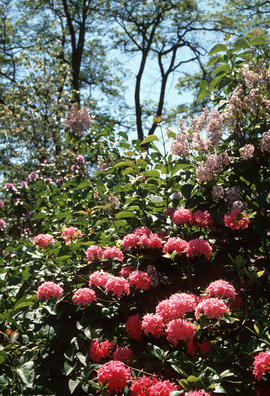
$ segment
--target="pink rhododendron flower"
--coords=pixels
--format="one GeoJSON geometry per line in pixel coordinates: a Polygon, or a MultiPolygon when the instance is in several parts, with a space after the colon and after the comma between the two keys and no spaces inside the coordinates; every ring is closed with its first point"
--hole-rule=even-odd
{"type": "Polygon", "coordinates": [[[94,245],[93,245],[89,247],[86,252],[87,262],[92,262],[96,259],[95,258],[99,260],[102,258],[103,249],[101,247],[94,245]]]}
{"type": "Polygon", "coordinates": [[[122,262],[123,260],[123,255],[122,251],[118,248],[114,246],[114,247],[107,248],[107,249],[103,251],[102,258],[109,259],[113,259],[118,260],[122,262]]]}
{"type": "Polygon", "coordinates": [[[48,246],[54,243],[54,239],[52,235],[48,234],[40,234],[36,236],[35,235],[33,242],[33,244],[37,246],[42,249],[44,249],[48,246]]]}
{"type": "Polygon", "coordinates": [[[74,227],[70,226],[72,227],[67,227],[63,229],[61,235],[67,244],[68,244],[72,241],[70,240],[76,239],[82,237],[82,233],[78,228],[74,227]]]}
{"type": "Polygon", "coordinates": [[[166,255],[166,253],[170,253],[177,252],[178,255],[180,255],[184,253],[185,252],[188,245],[188,243],[184,240],[180,238],[174,237],[173,238],[169,238],[165,245],[163,247],[163,251],[166,255]]]}
{"type": "Polygon", "coordinates": [[[50,184],[52,184],[53,180],[50,178],[45,178],[43,179],[45,183],[46,182],[50,184]]]}
{"type": "Polygon", "coordinates": [[[106,339],[105,341],[101,342],[99,342],[99,339],[94,339],[96,340],[93,340],[90,346],[89,352],[91,360],[95,362],[100,362],[101,359],[105,357],[109,356],[114,347],[114,343],[106,339]]]}
{"type": "Polygon", "coordinates": [[[127,333],[128,333],[129,337],[135,339],[139,341],[141,340],[142,324],[138,314],[136,314],[128,317],[125,328],[127,333]]]}
{"type": "Polygon", "coordinates": [[[253,373],[256,379],[259,381],[262,379],[264,373],[269,372],[270,372],[270,352],[260,352],[256,357],[255,355],[255,359],[253,363],[254,368],[253,373]]]}
{"type": "Polygon", "coordinates": [[[209,243],[208,241],[201,239],[195,239],[189,241],[186,249],[186,253],[187,257],[191,257],[192,259],[195,255],[199,254],[203,254],[207,259],[210,259],[212,248],[209,243]]]}
{"type": "Polygon", "coordinates": [[[134,357],[133,355],[133,351],[129,348],[125,347],[117,347],[114,353],[113,354],[113,359],[116,360],[123,362],[132,362],[134,357]]]}
{"type": "Polygon", "coordinates": [[[190,340],[194,338],[194,335],[196,330],[194,325],[189,321],[182,319],[174,319],[168,323],[166,330],[167,336],[167,340],[174,345],[177,346],[179,340],[190,340]]]}
{"type": "Polygon", "coordinates": [[[225,226],[230,228],[233,230],[238,230],[248,228],[248,225],[250,221],[244,212],[242,212],[238,209],[234,209],[229,215],[225,215],[224,218],[224,220],[225,226]]]}
{"type": "Polygon", "coordinates": [[[79,155],[76,157],[76,161],[79,163],[84,163],[85,161],[84,157],[82,156],[84,155],[79,155]]]}
{"type": "Polygon", "coordinates": [[[210,394],[204,391],[192,391],[188,393],[185,393],[185,396],[211,396],[210,394]]]}
{"type": "Polygon", "coordinates": [[[216,318],[219,322],[222,315],[223,317],[224,315],[228,309],[228,308],[225,303],[221,300],[216,298],[207,298],[203,300],[197,305],[197,306],[195,310],[195,316],[198,320],[200,313],[203,313],[206,317],[211,318],[216,318]]]}
{"type": "Polygon", "coordinates": [[[58,299],[62,296],[63,292],[63,289],[57,284],[53,282],[48,281],[39,286],[37,293],[37,298],[41,300],[41,299],[45,298],[47,300],[52,297],[54,297],[58,299]]]}
{"type": "Polygon", "coordinates": [[[169,396],[171,392],[177,390],[178,388],[177,386],[169,381],[168,380],[164,381],[158,380],[155,384],[150,387],[149,392],[149,396],[169,396]]]}
{"type": "Polygon", "coordinates": [[[132,379],[132,383],[130,389],[131,393],[131,396],[149,396],[149,394],[151,386],[158,382],[158,379],[155,377],[148,377],[144,375],[138,379],[132,379]]]}
{"type": "Polygon", "coordinates": [[[4,189],[7,191],[15,191],[16,189],[14,184],[12,183],[7,183],[4,185],[4,189]]]}
{"type": "Polygon", "coordinates": [[[4,219],[0,218],[0,230],[4,229],[6,227],[6,223],[4,219]]]}
{"type": "Polygon", "coordinates": [[[193,213],[193,223],[196,227],[200,227],[202,226],[206,228],[213,226],[214,222],[214,221],[211,215],[208,211],[202,211],[198,210],[193,213]]]}
{"type": "Polygon", "coordinates": [[[180,208],[176,210],[175,211],[172,216],[172,222],[178,225],[181,224],[192,224],[192,214],[190,210],[184,208],[180,208]]]}
{"type": "Polygon", "coordinates": [[[89,278],[89,287],[95,286],[104,287],[105,287],[106,284],[110,276],[110,274],[101,270],[100,271],[96,271],[91,274],[89,278]]]}
{"type": "Polygon", "coordinates": [[[163,331],[163,319],[160,315],[156,314],[147,314],[143,316],[142,324],[142,328],[145,334],[147,335],[150,333],[156,337],[160,337],[162,335],[163,331]]]}
{"type": "Polygon", "coordinates": [[[207,288],[206,290],[209,295],[212,296],[224,298],[230,298],[230,297],[234,300],[236,296],[235,288],[229,282],[222,280],[216,280],[218,281],[211,282],[207,288]]]}
{"type": "Polygon", "coordinates": [[[123,239],[122,243],[125,250],[134,247],[132,248],[137,247],[138,244],[140,240],[140,237],[138,235],[134,234],[127,234],[123,239]]]}
{"type": "Polygon", "coordinates": [[[83,305],[87,305],[92,303],[93,301],[97,301],[97,299],[94,290],[93,290],[89,288],[79,288],[74,294],[72,299],[74,303],[83,305]]]}
{"type": "Polygon", "coordinates": [[[98,381],[104,385],[107,381],[108,385],[108,389],[110,394],[118,392],[122,392],[126,385],[127,381],[131,379],[130,369],[125,367],[124,363],[118,361],[112,360],[102,365],[98,370],[98,381]]]}
{"type": "Polygon", "coordinates": [[[178,293],[171,295],[169,299],[161,301],[156,308],[156,313],[160,315],[166,321],[181,318],[183,318],[184,314],[188,312],[192,312],[195,308],[197,304],[196,298],[194,295],[185,293],[178,293]]]}
{"type": "Polygon", "coordinates": [[[131,286],[133,286],[137,289],[142,290],[149,290],[151,285],[150,283],[150,279],[149,275],[145,272],[137,270],[135,271],[134,271],[129,275],[128,280],[131,286]]]}
{"type": "Polygon", "coordinates": [[[133,271],[135,271],[135,267],[134,267],[131,265],[127,266],[126,266],[121,269],[119,273],[120,276],[125,278],[129,278],[128,277],[133,271]]]}
{"type": "Polygon", "coordinates": [[[123,293],[124,294],[129,295],[130,292],[129,285],[128,281],[124,278],[122,277],[110,276],[107,281],[105,287],[105,291],[107,295],[108,292],[112,292],[112,296],[118,295],[116,296],[121,297],[123,293]]]}
{"type": "Polygon", "coordinates": [[[39,174],[36,172],[32,172],[27,176],[26,180],[27,182],[31,182],[35,181],[39,179],[39,174]]]}

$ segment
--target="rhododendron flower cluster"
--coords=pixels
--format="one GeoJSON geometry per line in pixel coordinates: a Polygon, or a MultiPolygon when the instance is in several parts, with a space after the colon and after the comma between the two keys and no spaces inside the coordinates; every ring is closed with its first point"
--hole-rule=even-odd
{"type": "Polygon", "coordinates": [[[124,294],[129,295],[130,292],[129,283],[126,279],[122,277],[110,276],[109,276],[107,281],[105,285],[105,293],[112,292],[112,296],[116,296],[121,297],[123,293],[124,294]]]}
{"type": "Polygon", "coordinates": [[[138,314],[136,314],[128,317],[125,327],[126,331],[130,338],[136,339],[136,340],[140,341],[141,339],[142,327],[142,323],[140,319],[138,314]]]}
{"type": "Polygon", "coordinates": [[[194,335],[196,330],[194,325],[189,321],[182,319],[174,319],[168,323],[166,330],[167,336],[167,340],[174,345],[177,346],[179,340],[190,340],[194,338],[194,335]]]}
{"type": "Polygon", "coordinates": [[[134,267],[130,265],[128,266],[126,266],[121,269],[119,273],[120,276],[126,278],[128,278],[130,274],[134,271],[135,271],[135,267],[134,267]]]}
{"type": "Polygon", "coordinates": [[[126,235],[123,239],[122,243],[125,250],[126,250],[130,248],[144,248],[144,247],[152,249],[160,249],[162,245],[162,240],[157,233],[153,233],[151,230],[146,227],[141,227],[143,228],[139,228],[135,229],[133,233],[131,234],[126,235]]]}
{"type": "Polygon", "coordinates": [[[109,259],[114,259],[118,260],[122,262],[123,260],[123,254],[121,250],[119,248],[115,247],[110,247],[103,251],[102,256],[102,258],[109,259]]]}
{"type": "Polygon", "coordinates": [[[128,278],[129,283],[137,289],[142,290],[149,290],[151,285],[150,279],[149,275],[145,272],[137,270],[131,273],[128,278]]]}
{"type": "Polygon", "coordinates": [[[175,391],[179,388],[177,386],[169,381],[168,380],[164,381],[158,380],[155,384],[150,387],[149,392],[149,396],[169,396],[171,392],[175,391]]]}
{"type": "Polygon", "coordinates": [[[65,227],[62,231],[61,235],[67,244],[68,244],[74,239],[76,239],[82,237],[82,233],[78,228],[74,227],[70,226],[72,227],[65,227]]]}
{"type": "Polygon", "coordinates": [[[94,245],[93,245],[89,247],[86,252],[87,261],[89,262],[93,262],[95,258],[99,260],[102,258],[103,249],[101,247],[94,245]]]}
{"type": "Polygon", "coordinates": [[[91,274],[89,278],[89,287],[95,286],[104,287],[105,287],[106,284],[109,277],[110,277],[109,273],[105,272],[101,270],[102,271],[96,271],[91,274]]]}
{"type": "Polygon", "coordinates": [[[132,362],[134,358],[133,353],[133,352],[130,348],[124,347],[117,347],[113,354],[113,359],[116,360],[123,362],[132,362]]]}
{"type": "Polygon", "coordinates": [[[185,393],[185,396],[211,396],[210,394],[204,391],[192,391],[188,393],[185,393]]]}
{"type": "Polygon", "coordinates": [[[264,373],[270,373],[270,352],[260,352],[255,358],[254,362],[253,363],[254,368],[253,373],[256,379],[259,381],[262,379],[264,373]]]}
{"type": "Polygon", "coordinates": [[[230,228],[233,230],[238,230],[248,228],[248,225],[250,221],[244,212],[239,211],[241,210],[235,209],[237,210],[233,210],[229,215],[225,215],[224,218],[224,220],[225,226],[230,228]]]}
{"type": "Polygon", "coordinates": [[[193,223],[196,227],[200,227],[202,226],[206,228],[213,226],[214,222],[214,221],[211,215],[208,211],[202,211],[198,210],[194,212],[192,216],[193,216],[193,223]]]}
{"type": "Polygon", "coordinates": [[[36,236],[35,235],[33,242],[33,244],[37,246],[42,249],[46,249],[45,248],[53,243],[54,243],[54,239],[52,235],[48,234],[40,234],[36,236]]]}
{"type": "Polygon", "coordinates": [[[162,335],[163,331],[163,319],[160,315],[156,314],[145,314],[142,321],[142,328],[145,334],[148,335],[150,332],[153,336],[157,337],[159,337],[162,335]]]}
{"type": "Polygon", "coordinates": [[[137,379],[132,378],[132,383],[130,388],[131,394],[131,396],[149,396],[149,393],[152,386],[158,382],[158,379],[155,377],[148,377],[144,375],[143,376],[137,379]]]}
{"type": "Polygon", "coordinates": [[[177,252],[178,255],[185,253],[188,243],[184,240],[180,238],[174,237],[173,238],[169,238],[168,240],[163,247],[163,251],[166,255],[166,253],[170,253],[177,252]]]}
{"type": "Polygon", "coordinates": [[[227,298],[231,298],[234,300],[236,296],[235,288],[228,282],[224,280],[218,280],[209,284],[209,285],[206,290],[209,295],[211,296],[227,298]]]}
{"type": "Polygon", "coordinates": [[[176,210],[175,211],[172,216],[172,222],[178,225],[185,224],[192,224],[193,220],[192,213],[190,210],[184,208],[180,208],[176,210]]]}
{"type": "Polygon", "coordinates": [[[101,342],[99,342],[99,339],[94,339],[96,340],[93,340],[90,346],[89,352],[91,360],[95,362],[100,362],[101,359],[108,356],[112,351],[114,347],[114,343],[106,339],[105,341],[101,342]]]}
{"type": "Polygon", "coordinates": [[[131,379],[130,369],[125,367],[124,363],[119,361],[112,360],[102,365],[98,370],[98,381],[104,385],[107,383],[109,392],[111,394],[114,392],[122,392],[127,383],[127,381],[131,379]]]}
{"type": "Polygon", "coordinates": [[[187,257],[191,257],[191,258],[198,254],[202,254],[203,255],[208,259],[210,259],[211,251],[212,253],[212,248],[209,243],[208,241],[201,239],[195,239],[189,241],[186,249],[186,253],[187,257]]]}
{"type": "Polygon", "coordinates": [[[172,295],[171,295],[169,299],[161,301],[156,308],[156,313],[162,316],[163,320],[166,321],[174,319],[183,318],[185,313],[194,311],[197,304],[197,298],[195,295],[184,293],[177,293],[172,295]]]}
{"type": "Polygon", "coordinates": [[[90,304],[94,301],[98,301],[97,300],[94,290],[93,290],[89,288],[79,288],[74,294],[72,299],[74,303],[84,305],[84,306],[90,304]]]}
{"type": "Polygon", "coordinates": [[[37,293],[37,298],[41,300],[41,299],[45,298],[47,300],[52,297],[54,297],[58,299],[62,296],[63,292],[63,291],[62,287],[55,283],[50,281],[48,281],[39,286],[37,293]]]}
{"type": "Polygon", "coordinates": [[[216,318],[219,322],[222,315],[223,317],[224,315],[228,309],[228,308],[225,303],[221,300],[216,298],[207,298],[203,300],[202,300],[197,306],[195,310],[195,316],[197,320],[202,312],[206,317],[211,318],[216,318]]]}

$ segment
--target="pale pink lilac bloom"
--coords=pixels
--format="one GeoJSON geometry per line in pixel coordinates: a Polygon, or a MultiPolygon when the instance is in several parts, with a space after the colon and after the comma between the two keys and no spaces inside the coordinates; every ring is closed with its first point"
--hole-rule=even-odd
{"type": "Polygon", "coordinates": [[[4,189],[7,191],[16,191],[15,185],[12,183],[7,183],[4,185],[4,189]]]}
{"type": "Polygon", "coordinates": [[[250,70],[250,68],[248,64],[245,64],[242,68],[242,73],[244,77],[245,81],[246,84],[248,88],[252,88],[258,83],[262,81],[263,77],[262,73],[255,73],[254,71],[250,70]]]}
{"type": "Polygon", "coordinates": [[[82,156],[84,155],[78,155],[76,158],[76,162],[79,163],[84,163],[85,161],[84,157],[82,156]]]}
{"type": "Polygon", "coordinates": [[[255,148],[254,147],[252,144],[246,144],[246,145],[240,148],[239,150],[241,158],[241,159],[246,160],[252,158],[254,153],[255,148]]]}
{"type": "Polygon", "coordinates": [[[93,123],[93,119],[89,116],[88,109],[84,106],[80,111],[77,104],[73,103],[71,107],[70,111],[68,111],[67,117],[64,121],[65,126],[69,126],[78,136],[85,136],[87,131],[93,123]]]}
{"type": "Polygon", "coordinates": [[[262,152],[270,152],[270,133],[268,132],[264,132],[262,136],[261,142],[260,144],[260,148],[262,152]]]}

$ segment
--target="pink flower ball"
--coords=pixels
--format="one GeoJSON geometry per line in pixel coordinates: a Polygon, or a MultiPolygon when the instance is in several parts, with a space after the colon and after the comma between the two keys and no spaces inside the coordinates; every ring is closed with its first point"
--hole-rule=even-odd
{"type": "Polygon", "coordinates": [[[98,301],[97,300],[94,290],[93,290],[89,288],[79,288],[74,294],[72,298],[73,302],[76,304],[86,305],[90,304],[94,301],[98,301]]]}
{"type": "Polygon", "coordinates": [[[198,320],[200,313],[203,313],[206,317],[211,318],[216,318],[219,322],[222,315],[223,317],[224,315],[228,309],[228,308],[225,303],[221,300],[216,298],[207,298],[203,300],[197,305],[197,306],[195,310],[195,316],[198,320]]]}
{"type": "Polygon", "coordinates": [[[125,328],[127,333],[131,339],[132,338],[135,339],[139,341],[141,340],[142,324],[141,319],[140,321],[139,316],[140,315],[136,314],[128,317],[125,328]]]}
{"type": "Polygon", "coordinates": [[[164,381],[158,380],[155,384],[150,387],[149,392],[149,396],[169,396],[172,391],[176,391],[178,388],[177,386],[169,381],[168,380],[164,381]]]}
{"type": "Polygon", "coordinates": [[[125,347],[117,347],[114,353],[113,354],[113,359],[116,360],[123,362],[132,362],[134,357],[133,355],[133,351],[129,348],[125,347]]]}
{"type": "Polygon", "coordinates": [[[194,311],[197,304],[197,300],[195,296],[191,294],[183,293],[178,293],[171,295],[169,299],[161,301],[156,308],[156,313],[162,316],[165,321],[170,320],[182,318],[184,317],[185,313],[194,311]]]}
{"type": "Polygon", "coordinates": [[[107,249],[103,251],[102,258],[109,259],[119,260],[119,261],[123,262],[123,255],[122,251],[118,248],[114,246],[114,247],[107,248],[107,249]]]}
{"type": "Polygon", "coordinates": [[[194,336],[196,330],[194,325],[189,321],[182,319],[174,319],[168,323],[166,330],[167,336],[167,340],[174,345],[177,346],[179,340],[191,340],[195,337],[194,336]]]}
{"type": "Polygon", "coordinates": [[[99,339],[94,339],[96,340],[93,340],[90,346],[89,352],[91,360],[94,362],[100,362],[101,359],[105,357],[109,356],[114,347],[114,343],[106,339],[105,341],[101,342],[99,342],[99,339]]]}
{"type": "Polygon", "coordinates": [[[193,258],[195,255],[200,254],[204,255],[207,259],[210,259],[212,248],[208,241],[201,239],[195,239],[189,241],[186,249],[186,253],[187,257],[189,257],[193,258]]]}
{"type": "Polygon", "coordinates": [[[224,298],[232,298],[232,300],[234,300],[236,296],[235,288],[228,282],[224,280],[216,280],[218,281],[211,282],[207,288],[206,290],[209,295],[212,296],[224,298]]]}
{"type": "Polygon", "coordinates": [[[74,227],[70,226],[72,227],[65,227],[62,231],[61,235],[67,244],[68,244],[72,241],[70,240],[76,239],[82,237],[82,233],[78,228],[74,227]]]}
{"type": "Polygon", "coordinates": [[[256,379],[259,381],[262,379],[264,373],[269,372],[270,372],[270,352],[260,352],[256,357],[255,355],[255,359],[253,363],[254,368],[253,373],[256,379]]]}
{"type": "Polygon", "coordinates": [[[193,218],[192,219],[192,214],[190,210],[184,208],[180,208],[176,210],[175,211],[172,216],[172,222],[178,225],[187,224],[192,224],[193,218]]]}
{"type": "Polygon", "coordinates": [[[196,227],[200,227],[202,226],[206,228],[211,227],[214,223],[214,221],[211,215],[208,211],[202,211],[198,210],[193,213],[193,223],[196,227]]]}
{"type": "Polygon", "coordinates": [[[92,262],[96,259],[95,258],[99,260],[102,258],[103,249],[101,247],[94,245],[93,245],[89,247],[86,252],[87,262],[92,262]]]}
{"type": "Polygon", "coordinates": [[[129,295],[130,292],[129,285],[128,281],[124,278],[122,277],[110,276],[107,281],[107,282],[105,286],[105,293],[112,292],[112,296],[118,295],[116,296],[121,297],[123,293],[124,294],[129,295]]]}
{"type": "Polygon", "coordinates": [[[130,274],[134,271],[135,271],[135,267],[134,267],[131,265],[127,266],[126,266],[121,269],[119,273],[120,276],[126,278],[128,278],[130,274]]]}
{"type": "Polygon", "coordinates": [[[137,270],[135,271],[134,271],[129,275],[128,280],[131,286],[133,286],[137,289],[142,290],[149,290],[151,285],[151,283],[149,275],[145,272],[137,270]]]}
{"type": "Polygon", "coordinates": [[[188,243],[184,240],[180,238],[174,237],[173,238],[169,238],[163,248],[163,251],[165,254],[170,253],[177,252],[178,256],[179,255],[183,254],[186,250],[188,243]]]}
{"type": "Polygon", "coordinates": [[[158,337],[157,338],[161,336],[163,332],[163,319],[160,315],[156,314],[145,314],[142,321],[142,328],[145,334],[148,335],[150,332],[154,337],[158,337]]]}
{"type": "Polygon", "coordinates": [[[144,375],[143,376],[137,379],[133,378],[132,381],[131,388],[130,386],[131,396],[149,396],[149,392],[152,385],[156,384],[158,381],[159,380],[155,377],[148,377],[144,375]]]}
{"type": "Polygon", "coordinates": [[[105,287],[106,284],[110,276],[110,274],[101,270],[100,271],[96,271],[91,274],[89,278],[89,287],[95,286],[104,287],[105,287]]]}
{"type": "Polygon", "coordinates": [[[238,209],[234,209],[229,215],[225,215],[224,218],[224,222],[226,227],[230,228],[233,230],[239,230],[247,228],[250,221],[244,212],[242,212],[238,209]]]}
{"type": "Polygon", "coordinates": [[[47,300],[52,297],[54,297],[58,299],[62,296],[63,292],[63,289],[57,284],[53,282],[48,281],[39,286],[37,293],[37,298],[40,300],[44,298],[47,300]]]}
{"type": "Polygon", "coordinates": [[[79,155],[76,157],[76,161],[79,163],[84,163],[85,161],[84,157],[82,156],[84,155],[79,155]]]}
{"type": "Polygon", "coordinates": [[[125,251],[126,250],[130,248],[136,248],[140,240],[140,237],[138,235],[132,234],[128,234],[123,238],[122,243],[125,251]]]}
{"type": "Polygon", "coordinates": [[[40,234],[36,236],[35,235],[33,242],[33,244],[37,246],[42,249],[44,249],[48,246],[54,243],[54,239],[52,235],[48,234],[40,234]]]}
{"type": "Polygon", "coordinates": [[[110,394],[118,392],[122,392],[126,385],[127,381],[131,379],[130,369],[125,367],[124,363],[119,361],[112,360],[102,365],[98,370],[98,381],[104,385],[108,381],[108,389],[110,394]]]}

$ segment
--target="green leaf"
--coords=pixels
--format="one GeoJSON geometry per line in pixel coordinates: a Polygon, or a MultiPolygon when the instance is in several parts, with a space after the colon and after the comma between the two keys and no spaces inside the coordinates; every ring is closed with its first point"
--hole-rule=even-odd
{"type": "Polygon", "coordinates": [[[133,212],[126,211],[122,211],[118,213],[114,216],[118,219],[126,218],[130,218],[135,216],[135,213],[133,212]]]}
{"type": "Polygon", "coordinates": [[[140,144],[141,145],[143,145],[154,141],[159,140],[157,136],[153,134],[154,135],[150,135],[145,138],[140,144]]]}
{"type": "Polygon", "coordinates": [[[253,46],[260,45],[266,45],[267,43],[267,41],[263,38],[256,38],[250,41],[250,45],[255,45],[253,46]]]}
{"type": "Polygon", "coordinates": [[[234,44],[234,48],[236,49],[249,48],[249,44],[243,39],[238,39],[234,44]]]}
{"type": "Polygon", "coordinates": [[[197,382],[198,378],[192,375],[190,375],[187,379],[187,381],[193,383],[193,382],[197,382]]]}
{"type": "Polygon", "coordinates": [[[34,370],[35,364],[34,366],[34,361],[29,361],[22,364],[22,365],[17,368],[17,372],[19,375],[22,381],[27,387],[31,387],[33,383],[34,377],[34,370]]]}
{"type": "Polygon", "coordinates": [[[8,357],[5,351],[3,350],[1,350],[0,353],[0,364],[3,364],[8,357]]]}
{"type": "Polygon", "coordinates": [[[227,47],[223,44],[217,44],[209,51],[208,55],[211,55],[218,52],[222,52],[227,51],[227,47]]]}
{"type": "Polygon", "coordinates": [[[260,332],[260,331],[257,325],[256,324],[255,322],[253,326],[255,331],[258,335],[260,332]]]}
{"type": "Polygon", "coordinates": [[[191,193],[193,189],[194,186],[190,184],[185,184],[181,189],[181,191],[184,196],[187,200],[190,199],[191,193]]]}
{"type": "Polygon", "coordinates": [[[20,302],[18,305],[18,303],[14,306],[14,310],[16,310],[26,307],[28,307],[35,304],[34,303],[33,301],[23,301],[25,302],[20,302]]]}
{"type": "Polygon", "coordinates": [[[71,394],[73,394],[73,393],[78,385],[79,385],[80,381],[81,380],[75,380],[75,381],[70,379],[68,383],[68,384],[71,394]]]}
{"type": "Polygon", "coordinates": [[[113,166],[113,168],[124,167],[129,166],[129,167],[133,165],[134,165],[134,161],[126,160],[128,161],[121,161],[117,163],[113,166]]]}
{"type": "Polygon", "coordinates": [[[154,169],[153,169],[151,170],[150,170],[143,172],[143,176],[148,177],[154,177],[159,178],[160,176],[160,174],[158,170],[154,169]]]}

